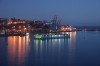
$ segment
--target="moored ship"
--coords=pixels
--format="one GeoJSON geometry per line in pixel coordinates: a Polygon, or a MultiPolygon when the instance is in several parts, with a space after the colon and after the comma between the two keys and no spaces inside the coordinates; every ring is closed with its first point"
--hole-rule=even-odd
{"type": "Polygon", "coordinates": [[[36,39],[45,39],[43,40],[48,39],[57,39],[66,38],[70,38],[70,35],[68,34],[35,34],[33,38],[36,39]]]}

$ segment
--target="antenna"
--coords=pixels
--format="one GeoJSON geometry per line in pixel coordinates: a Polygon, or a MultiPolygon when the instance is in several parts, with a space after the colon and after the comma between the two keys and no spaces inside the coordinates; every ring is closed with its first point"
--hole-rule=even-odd
{"type": "Polygon", "coordinates": [[[53,22],[51,23],[56,24],[57,24],[57,15],[54,15],[53,22]]]}

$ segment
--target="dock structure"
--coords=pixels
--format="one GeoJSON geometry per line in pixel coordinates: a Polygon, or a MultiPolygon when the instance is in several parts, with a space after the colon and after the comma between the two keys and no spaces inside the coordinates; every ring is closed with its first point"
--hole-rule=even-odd
{"type": "Polygon", "coordinates": [[[6,33],[4,34],[0,34],[0,37],[4,37],[13,36],[26,36],[30,33],[6,33]]]}

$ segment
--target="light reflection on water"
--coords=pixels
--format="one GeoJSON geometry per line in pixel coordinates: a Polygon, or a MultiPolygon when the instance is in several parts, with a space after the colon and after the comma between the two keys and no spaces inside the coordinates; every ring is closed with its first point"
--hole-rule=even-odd
{"type": "MultiPolygon", "coordinates": [[[[76,32],[69,32],[70,34],[70,38],[64,39],[58,39],[42,40],[35,40],[30,36],[31,37],[27,36],[22,37],[18,36],[9,36],[8,39],[8,44],[7,49],[8,53],[7,57],[8,55],[8,66],[13,66],[17,65],[20,66],[24,66],[26,64],[30,64],[30,57],[31,59],[31,64],[39,65],[38,64],[39,62],[46,63],[48,63],[50,61],[52,63],[56,61],[57,61],[58,64],[62,64],[59,62],[64,59],[65,56],[66,58],[67,61],[66,62],[68,61],[68,64],[73,63],[73,61],[75,53],[75,44],[76,32]],[[67,53],[67,49],[68,51],[68,56],[67,58],[67,54],[64,55],[64,58],[63,56],[64,53],[67,53]],[[67,47],[69,48],[66,48],[67,47]],[[46,56],[47,55],[49,56],[46,56]],[[55,60],[56,59],[58,60],[55,60]],[[43,60],[45,61],[42,61],[43,60]]],[[[66,63],[64,62],[66,61],[62,62],[62,63],[66,63]]],[[[68,35],[68,32],[67,33],[68,35]]]]}
{"type": "Polygon", "coordinates": [[[68,32],[66,33],[70,33],[70,38],[64,39],[58,39],[42,40],[34,40],[32,35],[28,36],[21,37],[19,36],[0,37],[0,66],[100,66],[100,32],[77,32],[77,35],[76,32],[68,32]]]}
{"type": "Polygon", "coordinates": [[[70,39],[68,39],[68,47],[69,51],[68,55],[69,53],[68,59],[69,65],[73,65],[71,64],[75,63],[75,56],[76,44],[76,32],[70,32],[70,39]]]}
{"type": "Polygon", "coordinates": [[[74,62],[75,64],[75,56],[76,44],[76,32],[63,32],[63,34],[69,34],[70,36],[70,38],[68,40],[68,64],[69,66],[73,65],[74,62]]]}
{"type": "Polygon", "coordinates": [[[8,65],[11,66],[17,65],[21,65],[25,64],[25,59],[26,53],[27,53],[29,48],[28,45],[29,42],[28,41],[29,39],[27,35],[27,37],[23,36],[25,37],[15,36],[9,36],[8,39],[8,50],[7,48],[8,52],[8,65]]]}

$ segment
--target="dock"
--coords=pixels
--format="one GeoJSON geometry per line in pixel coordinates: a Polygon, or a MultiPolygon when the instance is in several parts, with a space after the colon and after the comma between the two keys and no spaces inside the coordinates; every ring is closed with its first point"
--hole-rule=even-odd
{"type": "Polygon", "coordinates": [[[6,33],[4,34],[0,34],[0,37],[4,37],[13,36],[27,36],[28,33],[6,33]]]}

